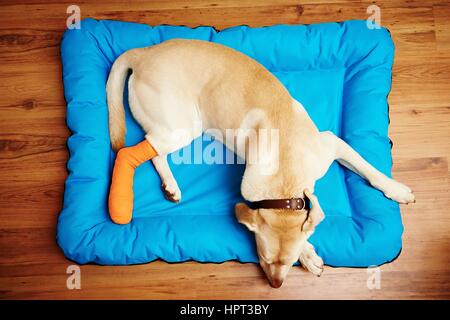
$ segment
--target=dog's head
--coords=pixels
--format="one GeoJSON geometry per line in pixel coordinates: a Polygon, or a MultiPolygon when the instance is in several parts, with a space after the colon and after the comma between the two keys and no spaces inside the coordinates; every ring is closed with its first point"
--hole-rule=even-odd
{"type": "Polygon", "coordinates": [[[315,227],[323,218],[323,213],[319,205],[315,196],[310,196],[310,200],[313,206],[310,210],[300,210],[296,211],[292,210],[274,209],[252,209],[244,203],[238,203],[235,208],[235,213],[239,222],[243,224],[251,231],[255,233],[257,248],[260,264],[266,275],[272,287],[279,288],[282,284],[292,266],[299,258],[307,239],[312,233],[315,227]]]}

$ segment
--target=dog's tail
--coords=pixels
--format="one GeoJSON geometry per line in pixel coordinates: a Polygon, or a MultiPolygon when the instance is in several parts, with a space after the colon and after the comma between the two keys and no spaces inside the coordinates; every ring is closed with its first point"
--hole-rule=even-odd
{"type": "Polygon", "coordinates": [[[124,87],[129,68],[132,69],[132,64],[134,56],[133,50],[126,52],[117,58],[112,67],[109,76],[106,86],[108,110],[109,114],[109,126],[110,138],[113,150],[117,151],[124,146],[126,130],[125,113],[123,102],[124,87]]]}

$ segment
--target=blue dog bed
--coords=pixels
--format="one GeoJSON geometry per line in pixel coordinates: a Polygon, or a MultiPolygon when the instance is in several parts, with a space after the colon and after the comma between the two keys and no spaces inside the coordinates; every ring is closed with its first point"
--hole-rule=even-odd
{"type": "MultiPolygon", "coordinates": [[[[153,45],[172,38],[191,38],[217,42],[238,50],[257,60],[273,73],[304,106],[320,130],[330,130],[345,140],[373,165],[387,175],[391,172],[391,142],[387,135],[389,122],[387,96],[390,90],[394,47],[389,33],[385,28],[369,30],[365,21],[352,21],[311,25],[281,25],[259,28],[240,26],[218,31],[210,27],[159,26],[155,27],[140,24],[88,19],[82,21],[80,30],[65,31],[61,47],[65,96],[67,103],[67,123],[73,135],[67,140],[70,154],[68,165],[69,175],[65,184],[64,205],[58,221],[57,242],[68,258],[79,263],[91,262],[109,265],[120,265],[144,263],[157,259],[173,262],[192,260],[203,262],[220,262],[231,260],[257,263],[254,236],[235,220],[234,205],[241,200],[240,183],[244,168],[242,164],[208,164],[194,156],[201,146],[223,151],[223,158],[230,157],[226,149],[205,135],[168,159],[182,192],[182,203],[174,204],[165,200],[160,189],[160,180],[151,163],[147,162],[137,169],[134,182],[135,206],[132,223],[125,225],[116,225],[109,218],[107,200],[115,155],[110,146],[105,86],[111,65],[119,55],[128,49],[153,45]],[[187,156],[195,160],[192,164],[176,165],[187,156]]],[[[399,254],[403,229],[398,205],[370,186],[360,177],[334,163],[326,175],[316,184],[316,192],[326,216],[310,240],[327,265],[363,267],[389,262],[399,254]]],[[[127,106],[127,146],[143,140],[143,132],[131,116],[127,106]]]]}

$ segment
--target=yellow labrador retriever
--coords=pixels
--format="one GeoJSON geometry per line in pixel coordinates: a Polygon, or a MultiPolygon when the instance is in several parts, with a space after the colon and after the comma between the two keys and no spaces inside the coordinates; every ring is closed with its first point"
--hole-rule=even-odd
{"type": "MultiPolygon", "coordinates": [[[[264,161],[247,161],[241,187],[242,196],[253,205],[237,204],[235,210],[237,219],[255,233],[260,264],[273,287],[280,287],[292,265],[299,259],[304,268],[316,275],[321,275],[324,263],[307,240],[313,232],[315,227],[324,217],[314,190],[315,182],[324,175],[334,160],[365,178],[371,185],[380,190],[389,198],[401,203],[414,202],[414,196],[408,187],[384,175],[367,162],[345,142],[330,132],[319,132],[301,104],[292,98],[284,86],[267,70],[260,64],[246,55],[225,46],[204,41],[175,39],[154,46],[127,51],[116,60],[111,70],[107,84],[110,135],[113,148],[117,150],[124,146],[125,120],[123,104],[123,90],[128,71],[133,70],[129,80],[129,103],[132,114],[146,133],[146,138],[154,147],[158,154],[152,161],[162,181],[163,190],[170,200],[177,202],[181,200],[181,192],[167,163],[167,155],[189,144],[207,129],[214,129],[224,132],[228,129],[235,129],[239,132],[264,129],[277,131],[278,136],[276,154],[263,155],[264,161]],[[292,143],[294,137],[300,143],[292,143]]],[[[223,141],[231,149],[244,158],[248,157],[248,151],[263,143],[257,136],[255,146],[249,146],[249,134],[244,134],[244,139],[238,132],[235,146],[223,141]]]]}

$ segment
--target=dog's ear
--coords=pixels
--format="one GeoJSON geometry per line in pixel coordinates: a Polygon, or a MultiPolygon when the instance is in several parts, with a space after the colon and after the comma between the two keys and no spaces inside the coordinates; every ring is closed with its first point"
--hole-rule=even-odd
{"type": "Polygon", "coordinates": [[[316,196],[311,193],[307,188],[304,192],[306,196],[309,200],[311,205],[311,207],[309,211],[308,216],[302,227],[302,231],[312,231],[324,218],[324,214],[316,196]]]}
{"type": "Polygon", "coordinates": [[[257,217],[257,210],[254,210],[250,208],[244,203],[238,203],[235,207],[235,214],[237,218],[238,221],[246,226],[249,230],[253,232],[257,232],[258,228],[257,217]]]}

